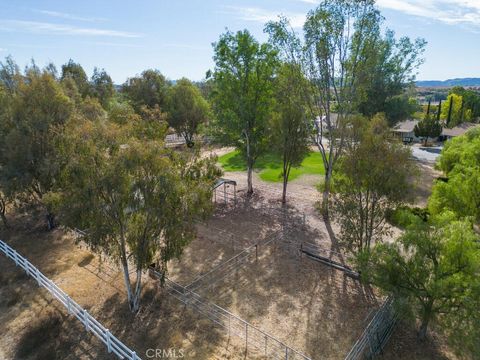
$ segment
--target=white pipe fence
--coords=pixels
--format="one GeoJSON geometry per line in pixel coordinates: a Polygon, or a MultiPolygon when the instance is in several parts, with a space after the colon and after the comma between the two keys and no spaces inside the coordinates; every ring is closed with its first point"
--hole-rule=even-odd
{"type": "Polygon", "coordinates": [[[70,314],[73,314],[84,326],[86,330],[91,332],[99,338],[105,345],[109,353],[113,353],[121,359],[134,360],[142,360],[135,352],[130,349],[114,336],[108,330],[72,299],[52,281],[44,275],[26,259],[20,255],[12,248],[0,239],[0,251],[15,262],[16,266],[20,266],[24,270],[37,281],[39,286],[46,288],[55,298],[63,304],[70,314]]]}

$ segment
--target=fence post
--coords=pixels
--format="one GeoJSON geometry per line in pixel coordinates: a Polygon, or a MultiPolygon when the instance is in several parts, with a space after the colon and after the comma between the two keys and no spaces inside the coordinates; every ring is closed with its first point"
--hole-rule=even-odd
{"type": "Polygon", "coordinates": [[[14,256],[14,260],[17,267],[18,265],[18,255],[16,251],[17,250],[13,250],[14,256]]]}
{"type": "Polygon", "coordinates": [[[37,281],[39,286],[41,286],[40,277],[40,273],[38,268],[35,268],[35,273],[36,279],[37,281]]]}
{"type": "Polygon", "coordinates": [[[267,339],[268,339],[266,334],[265,337],[265,356],[267,356],[267,339]]]}
{"type": "Polygon", "coordinates": [[[247,355],[248,349],[248,323],[245,322],[245,336],[246,334],[245,339],[245,355],[247,355]]]}
{"type": "Polygon", "coordinates": [[[133,351],[131,352],[132,360],[137,360],[138,358],[135,351],[133,351]]]}
{"type": "Polygon", "coordinates": [[[67,309],[69,314],[71,314],[71,301],[69,296],[67,294],[67,309]]]}
{"type": "Polygon", "coordinates": [[[107,347],[108,353],[111,353],[112,352],[111,341],[110,332],[107,328],[105,335],[106,335],[107,347]]]}
{"type": "Polygon", "coordinates": [[[88,320],[87,316],[87,312],[84,308],[83,310],[83,314],[84,324],[87,331],[89,331],[88,320]]]}

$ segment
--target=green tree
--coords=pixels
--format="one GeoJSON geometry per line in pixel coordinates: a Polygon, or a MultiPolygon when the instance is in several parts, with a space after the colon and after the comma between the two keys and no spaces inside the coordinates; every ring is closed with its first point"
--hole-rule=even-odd
{"type": "Polygon", "coordinates": [[[168,123],[179,135],[183,136],[188,147],[194,146],[193,139],[198,132],[199,126],[207,122],[209,115],[209,105],[206,100],[202,97],[200,89],[187,79],[183,78],[170,88],[167,101],[168,117],[168,123]]]}
{"type": "Polygon", "coordinates": [[[441,119],[445,120],[445,125],[448,127],[454,127],[465,121],[470,121],[472,116],[470,111],[465,111],[464,106],[464,101],[461,95],[453,93],[448,96],[445,102],[445,106],[442,107],[441,112],[441,119]]]}
{"type": "Polygon", "coordinates": [[[322,210],[324,217],[328,222],[330,186],[335,165],[343,151],[345,141],[346,125],[354,112],[358,94],[361,66],[366,60],[362,55],[368,53],[367,48],[371,49],[379,33],[381,17],[372,0],[323,0],[315,10],[309,12],[303,28],[304,36],[303,42],[291,28],[287,19],[283,18],[278,21],[267,24],[266,30],[270,36],[270,40],[291,63],[300,64],[310,86],[302,91],[309,104],[312,119],[318,118],[313,137],[324,162],[325,174],[322,201],[322,210]]]}
{"type": "Polygon", "coordinates": [[[310,121],[309,123],[308,118],[305,100],[302,94],[303,82],[307,80],[303,78],[303,74],[298,66],[290,64],[283,64],[279,70],[275,82],[276,106],[276,116],[273,116],[271,129],[273,149],[281,155],[283,165],[282,170],[283,184],[282,203],[286,204],[286,197],[288,181],[292,166],[299,166],[309,151],[310,121]]]}
{"type": "Polygon", "coordinates": [[[12,98],[11,110],[7,126],[2,132],[1,151],[1,173],[0,179],[4,185],[3,189],[8,188],[8,194],[26,195],[26,201],[33,201],[43,206],[46,211],[49,229],[54,226],[54,216],[43,200],[44,196],[55,188],[64,160],[58,150],[58,146],[61,141],[64,127],[72,116],[73,106],[70,100],[63,92],[61,87],[48,72],[39,72],[35,69],[28,69],[24,80],[19,85],[16,93],[12,98]]]}
{"type": "Polygon", "coordinates": [[[169,84],[164,76],[157,70],[148,69],[142,72],[140,76],[129,78],[122,87],[122,91],[130,101],[136,111],[139,111],[142,106],[146,106],[152,108],[156,105],[160,106],[160,108],[164,108],[165,106],[169,84]]]}
{"type": "Polygon", "coordinates": [[[217,120],[212,124],[217,139],[227,144],[233,145],[242,153],[246,160],[248,176],[248,194],[253,194],[252,175],[253,169],[258,156],[265,152],[268,142],[266,133],[269,120],[271,119],[274,101],[273,88],[273,80],[277,63],[277,53],[267,44],[259,44],[248,31],[244,30],[236,33],[227,32],[222,34],[218,42],[214,44],[214,54],[215,68],[213,74],[215,85],[212,95],[217,120]]]}
{"type": "Polygon", "coordinates": [[[97,98],[102,106],[106,109],[115,92],[112,79],[106,72],[104,69],[100,70],[95,67],[91,80],[91,95],[97,98]]]}
{"type": "Polygon", "coordinates": [[[385,224],[387,210],[397,207],[406,201],[409,193],[410,185],[408,179],[414,168],[410,158],[410,150],[392,140],[388,126],[384,118],[378,115],[367,124],[363,118],[356,118],[351,122],[349,140],[344,154],[340,159],[338,169],[334,179],[335,200],[333,207],[334,212],[340,224],[340,240],[347,249],[355,254],[365,251],[369,251],[372,242],[379,242],[387,232],[385,224]]]}
{"type": "Polygon", "coordinates": [[[5,62],[0,62],[0,82],[3,86],[5,90],[11,93],[15,92],[18,86],[22,79],[22,76],[19,68],[11,56],[5,57],[5,62]]]}
{"type": "MultiPolygon", "coordinates": [[[[402,236],[393,243],[378,244],[372,250],[367,262],[363,262],[362,277],[387,292],[392,294],[398,299],[405,300],[405,309],[420,319],[419,338],[424,339],[430,324],[435,320],[443,328],[447,330],[449,322],[449,315],[455,317],[458,312],[463,310],[467,300],[474,301],[478,307],[479,298],[471,299],[472,295],[479,296],[475,289],[479,284],[478,277],[480,269],[480,253],[478,245],[478,238],[469,222],[454,220],[451,214],[445,213],[434,218],[428,223],[419,220],[413,223],[402,236]]],[[[454,332],[454,328],[448,330],[454,332]]]]}
{"type": "Polygon", "coordinates": [[[424,145],[426,146],[429,138],[433,138],[441,136],[442,131],[442,126],[440,122],[434,116],[426,115],[424,119],[420,120],[414,127],[414,133],[416,137],[424,137],[424,145]]]}
{"type": "Polygon", "coordinates": [[[414,111],[410,105],[408,92],[412,93],[411,87],[415,78],[415,71],[424,61],[422,56],[426,45],[425,39],[417,39],[413,42],[407,37],[403,37],[397,40],[393,31],[387,30],[384,36],[378,35],[372,39],[370,45],[363,47],[362,61],[359,65],[358,75],[357,98],[359,112],[368,117],[382,112],[386,115],[388,122],[392,125],[399,121],[407,119],[414,111]]]}
{"type": "Polygon", "coordinates": [[[64,80],[68,78],[72,79],[75,83],[78,90],[82,97],[84,97],[90,94],[90,85],[88,81],[88,78],[83,68],[79,63],[75,63],[71,58],[67,64],[62,65],[62,69],[61,80],[64,80]]]}
{"type": "Polygon", "coordinates": [[[205,218],[212,211],[211,188],[219,174],[214,158],[201,158],[198,152],[176,153],[165,148],[162,141],[146,137],[139,139],[136,135],[142,132],[137,129],[142,123],[117,124],[110,122],[93,123],[86,121],[71,134],[71,159],[63,174],[62,191],[49,199],[55,205],[64,223],[69,226],[86,230],[85,241],[95,252],[107,255],[119,263],[123,271],[129,307],[134,312],[138,311],[142,288],[142,274],[153,262],[161,273],[166,276],[168,261],[181,255],[183,249],[195,235],[195,220],[205,218]],[[131,267],[135,272],[134,280],[129,276],[131,267]]]}
{"type": "Polygon", "coordinates": [[[480,194],[478,190],[480,187],[480,165],[478,160],[480,157],[480,129],[473,129],[463,135],[446,142],[438,162],[439,169],[443,171],[448,180],[446,181],[437,181],[434,186],[432,192],[428,205],[430,212],[435,214],[448,210],[455,212],[459,217],[473,217],[475,222],[480,223],[480,194]]]}

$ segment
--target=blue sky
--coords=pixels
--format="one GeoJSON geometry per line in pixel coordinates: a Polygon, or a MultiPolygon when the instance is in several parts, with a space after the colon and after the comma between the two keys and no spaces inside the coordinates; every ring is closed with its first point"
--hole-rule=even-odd
{"type": "MultiPolygon", "coordinates": [[[[134,1],[114,0],[84,0],[80,1],[50,0],[0,0],[0,58],[10,54],[23,67],[33,58],[41,66],[53,61],[58,67],[71,58],[82,64],[90,76],[95,66],[106,69],[116,83],[123,83],[126,79],[148,68],[157,68],[172,80],[183,76],[196,80],[202,79],[206,71],[213,66],[211,45],[225,29],[236,30],[247,28],[260,40],[266,40],[263,30],[263,24],[281,13],[291,18],[294,25],[301,28],[306,12],[314,7],[317,0],[223,0],[138,0],[134,1]]],[[[394,30],[398,36],[423,37],[428,41],[425,64],[420,68],[417,78],[421,80],[443,79],[459,77],[480,77],[480,0],[376,0],[386,20],[386,26],[394,30]]]]}

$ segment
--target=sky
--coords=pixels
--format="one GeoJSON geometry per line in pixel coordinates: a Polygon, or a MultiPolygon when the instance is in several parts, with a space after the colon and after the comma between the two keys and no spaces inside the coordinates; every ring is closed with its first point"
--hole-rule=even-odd
{"type": "MultiPolygon", "coordinates": [[[[134,0],[86,0],[76,1],[54,0],[0,0],[0,59],[10,54],[22,68],[33,58],[40,67],[52,62],[59,67],[70,59],[82,64],[89,76],[95,67],[104,68],[112,77],[115,83],[119,84],[149,68],[158,69],[171,80],[185,77],[195,80],[201,80],[208,69],[213,69],[212,45],[226,29],[235,31],[247,28],[259,41],[266,41],[267,37],[263,32],[264,23],[282,14],[290,18],[292,25],[300,31],[307,12],[315,7],[319,0],[134,0]]],[[[422,37],[428,42],[425,54],[425,62],[419,69],[417,80],[440,80],[463,77],[480,77],[480,0],[376,0],[385,20],[385,26],[395,31],[397,36],[422,37]]]]}

